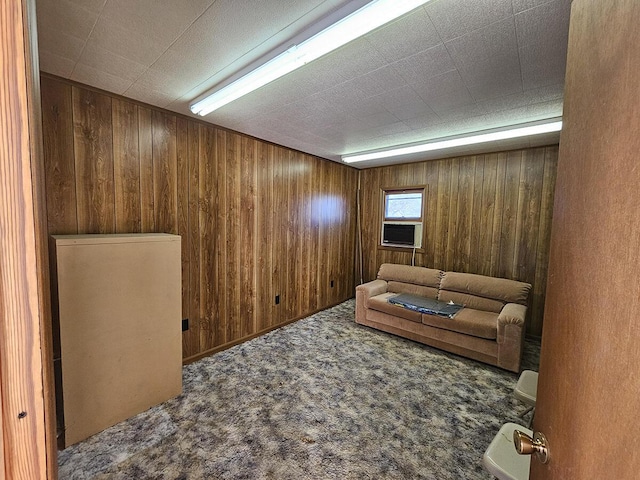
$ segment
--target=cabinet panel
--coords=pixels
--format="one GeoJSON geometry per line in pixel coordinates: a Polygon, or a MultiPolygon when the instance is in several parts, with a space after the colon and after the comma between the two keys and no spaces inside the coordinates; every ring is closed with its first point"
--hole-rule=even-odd
{"type": "Polygon", "coordinates": [[[52,242],[57,271],[57,293],[60,335],[61,385],[66,447],[146,409],[181,393],[181,242],[179,236],[163,234],[53,236],[52,242]]]}

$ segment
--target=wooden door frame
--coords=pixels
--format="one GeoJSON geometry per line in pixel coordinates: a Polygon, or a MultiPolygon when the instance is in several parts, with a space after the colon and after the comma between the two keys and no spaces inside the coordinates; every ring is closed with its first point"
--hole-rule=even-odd
{"type": "Polygon", "coordinates": [[[573,0],[571,12],[564,104],[564,126],[561,134],[538,389],[534,430],[543,433],[548,441],[549,461],[544,465],[533,456],[531,464],[531,480],[580,479],[586,478],[637,479],[640,468],[640,456],[635,449],[636,435],[634,426],[640,405],[640,378],[636,369],[640,361],[638,309],[640,305],[640,253],[640,221],[636,208],[640,200],[638,159],[640,120],[640,76],[640,32],[637,27],[640,17],[640,2],[633,0],[602,1],[598,0],[573,0]]]}
{"type": "Polygon", "coordinates": [[[0,7],[0,63],[2,70],[0,77],[0,231],[0,445],[0,477],[14,479],[56,479],[57,471],[51,354],[50,309],[46,218],[45,214],[39,76],[34,0],[4,0],[0,7]]]}

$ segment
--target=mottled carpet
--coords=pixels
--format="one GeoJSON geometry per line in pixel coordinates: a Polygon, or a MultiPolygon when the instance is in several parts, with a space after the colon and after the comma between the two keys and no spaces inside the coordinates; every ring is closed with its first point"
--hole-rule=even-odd
{"type": "MultiPolygon", "coordinates": [[[[492,478],[481,467],[481,455],[503,422],[523,423],[516,416],[525,408],[512,397],[517,375],[355,324],[353,299],[183,368],[184,394],[59,452],[60,479],[485,479],[492,478]]],[[[527,341],[524,367],[537,369],[539,345],[527,341]]]]}

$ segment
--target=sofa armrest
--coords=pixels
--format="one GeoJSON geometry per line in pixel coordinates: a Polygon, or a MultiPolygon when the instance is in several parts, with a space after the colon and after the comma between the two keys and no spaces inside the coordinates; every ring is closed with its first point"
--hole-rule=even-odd
{"type": "Polygon", "coordinates": [[[367,283],[356,286],[356,294],[360,292],[364,293],[365,298],[370,298],[387,292],[388,283],[384,280],[377,279],[367,283]]]}
{"type": "Polygon", "coordinates": [[[503,308],[500,313],[498,317],[498,328],[500,329],[501,326],[512,324],[513,325],[524,325],[527,307],[519,304],[513,303],[507,303],[503,308]]]}
{"type": "Polygon", "coordinates": [[[362,323],[366,320],[367,300],[372,297],[386,292],[388,283],[384,280],[378,280],[380,279],[356,286],[356,323],[362,323]]]}
{"type": "Polygon", "coordinates": [[[507,303],[503,308],[498,317],[498,329],[497,333],[498,351],[497,365],[501,367],[514,372],[519,371],[524,341],[525,331],[525,322],[527,307],[519,304],[511,303],[507,303]]]}

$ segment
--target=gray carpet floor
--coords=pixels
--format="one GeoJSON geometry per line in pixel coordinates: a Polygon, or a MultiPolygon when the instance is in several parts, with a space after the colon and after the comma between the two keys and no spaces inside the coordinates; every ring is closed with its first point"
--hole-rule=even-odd
{"type": "MultiPolygon", "coordinates": [[[[351,300],[183,368],[184,394],[104,431],[59,453],[60,479],[490,479],[481,464],[482,454],[503,422],[524,423],[517,416],[525,407],[512,397],[517,375],[353,323],[355,302],[351,300]]],[[[538,370],[539,345],[527,341],[523,368],[538,370]]]]}

